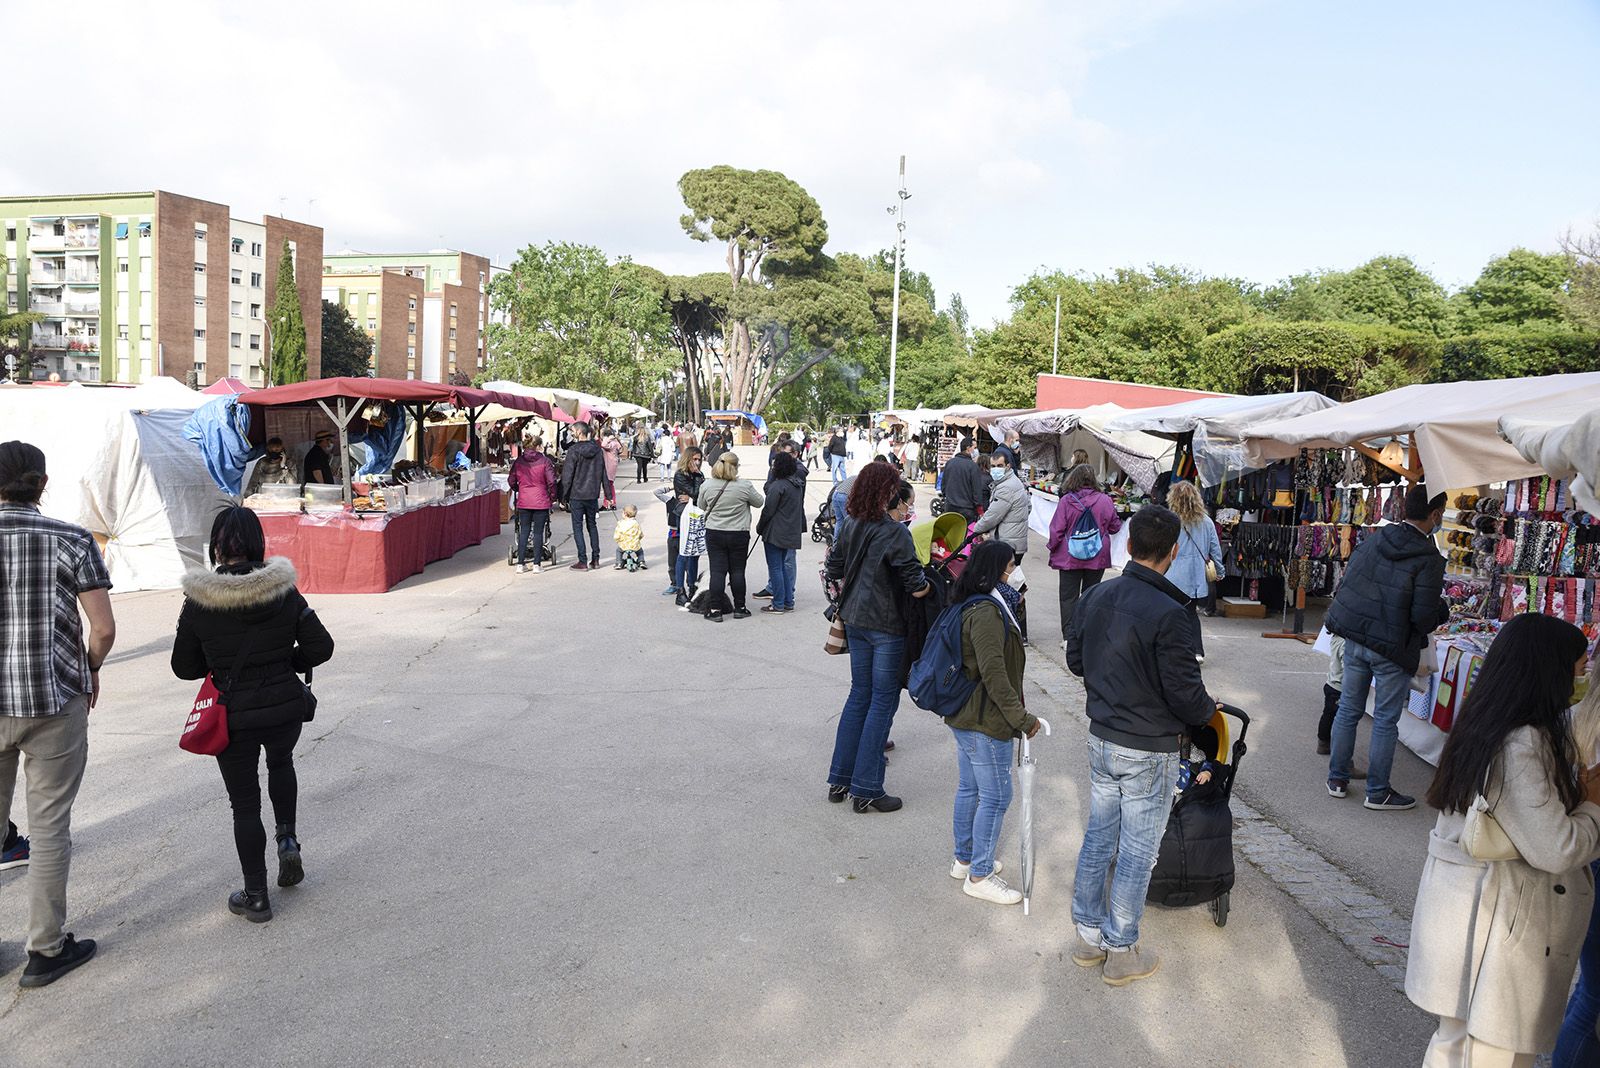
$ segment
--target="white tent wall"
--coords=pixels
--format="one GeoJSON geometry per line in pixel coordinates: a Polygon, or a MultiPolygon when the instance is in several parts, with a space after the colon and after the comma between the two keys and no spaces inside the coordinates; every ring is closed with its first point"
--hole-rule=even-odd
{"type": "Polygon", "coordinates": [[[45,514],[86,528],[101,542],[116,592],[177,587],[186,566],[199,563],[215,512],[230,501],[212,485],[195,446],[182,437],[181,429],[196,407],[210,399],[171,380],[159,380],[137,389],[29,386],[0,388],[0,439],[26,441],[44,451],[50,480],[40,507],[45,514]]]}

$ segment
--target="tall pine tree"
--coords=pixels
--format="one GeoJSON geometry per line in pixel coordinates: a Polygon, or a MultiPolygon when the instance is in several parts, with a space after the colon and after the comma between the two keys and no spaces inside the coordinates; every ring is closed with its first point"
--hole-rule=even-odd
{"type": "Polygon", "coordinates": [[[284,239],[276,279],[276,292],[269,316],[271,359],[269,378],[271,385],[283,385],[304,381],[307,376],[306,343],[305,326],[296,285],[294,263],[289,241],[284,239]]]}

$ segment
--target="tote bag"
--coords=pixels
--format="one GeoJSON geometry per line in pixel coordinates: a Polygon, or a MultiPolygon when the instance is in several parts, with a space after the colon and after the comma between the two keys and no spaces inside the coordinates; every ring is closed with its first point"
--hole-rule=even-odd
{"type": "MultiPolygon", "coordinates": [[[[225,691],[216,684],[215,673],[210,673],[202,682],[179,738],[179,746],[186,751],[200,755],[214,756],[223,752],[229,745],[225,691]]],[[[246,637],[231,667],[228,677],[229,689],[255,642],[260,629],[253,629],[246,637]]]]}

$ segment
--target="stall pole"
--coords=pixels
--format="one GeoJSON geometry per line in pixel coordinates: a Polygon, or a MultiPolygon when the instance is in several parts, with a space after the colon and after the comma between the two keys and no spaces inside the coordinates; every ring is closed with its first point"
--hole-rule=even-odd
{"type": "MultiPolygon", "coordinates": [[[[1271,639],[1294,639],[1306,644],[1314,644],[1317,635],[1305,633],[1306,590],[1303,584],[1295,589],[1294,608],[1294,621],[1292,630],[1275,632],[1263,632],[1261,637],[1271,639]]],[[[1297,491],[1295,499],[1295,514],[1297,518],[1303,513],[1304,504],[1303,497],[1305,491],[1297,491]]],[[[1285,581],[1287,590],[1288,579],[1286,574],[1285,581]]]]}
{"type": "Polygon", "coordinates": [[[468,408],[468,457],[476,458],[479,463],[484,462],[478,443],[477,424],[477,418],[484,409],[484,405],[477,408],[468,408]]]}
{"type": "Polygon", "coordinates": [[[342,470],[343,499],[346,510],[350,510],[353,504],[351,485],[353,474],[350,468],[350,461],[348,427],[354,413],[348,412],[345,398],[336,398],[337,414],[322,400],[318,400],[318,404],[338,428],[342,470]]]}
{"type": "Polygon", "coordinates": [[[425,439],[426,433],[425,406],[419,403],[411,408],[416,427],[413,444],[414,462],[423,463],[426,445],[425,439]]]}

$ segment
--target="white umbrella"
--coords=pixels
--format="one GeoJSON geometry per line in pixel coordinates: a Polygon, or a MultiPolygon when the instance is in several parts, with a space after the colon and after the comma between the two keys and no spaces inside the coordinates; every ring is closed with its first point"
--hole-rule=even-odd
{"type": "MultiPolygon", "coordinates": [[[[1033,789],[1037,766],[1032,754],[1029,739],[1024,735],[1020,740],[1017,778],[1019,799],[1021,888],[1023,896],[1024,915],[1030,914],[1035,862],[1033,838],[1033,789]]],[[[1051,728],[1046,720],[1038,718],[1043,733],[1048,737],[1051,733],[1051,728]]]]}

